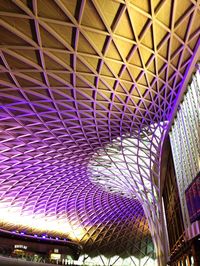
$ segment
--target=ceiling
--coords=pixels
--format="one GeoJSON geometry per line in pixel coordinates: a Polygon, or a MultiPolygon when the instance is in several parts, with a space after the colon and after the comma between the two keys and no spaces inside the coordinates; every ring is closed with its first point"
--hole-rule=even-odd
{"type": "Polygon", "coordinates": [[[200,28],[200,1],[190,0],[151,0],[139,1],[133,0],[117,1],[97,0],[89,1],[59,0],[6,1],[0,0],[0,162],[0,202],[1,212],[0,216],[1,226],[10,230],[24,228],[33,232],[38,231],[67,236],[81,243],[88,252],[98,249],[102,252],[109,249],[114,253],[120,253],[126,249],[132,254],[147,252],[146,246],[151,240],[146,219],[141,205],[136,198],[127,198],[117,194],[111,194],[91,182],[88,165],[93,155],[119,137],[127,133],[134,136],[134,132],[152,124],[167,121],[172,112],[183,82],[199,44],[200,28]]]}

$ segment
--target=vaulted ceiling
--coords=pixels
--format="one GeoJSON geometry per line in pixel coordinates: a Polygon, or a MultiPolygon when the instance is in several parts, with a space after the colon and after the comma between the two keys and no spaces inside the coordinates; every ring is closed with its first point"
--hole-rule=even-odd
{"type": "Polygon", "coordinates": [[[79,1],[69,0],[0,0],[0,162],[0,216],[1,226],[10,230],[24,228],[33,232],[38,231],[67,236],[83,244],[86,250],[98,249],[102,251],[112,247],[112,252],[119,253],[128,248],[133,255],[141,249],[144,255],[150,239],[147,222],[141,205],[137,199],[125,198],[117,194],[111,194],[91,182],[88,164],[93,155],[100,149],[122,135],[128,133],[134,135],[134,132],[152,124],[168,121],[181,88],[183,80],[199,45],[200,27],[200,2],[193,0],[146,0],[142,1],[132,0],[83,0],[79,1]]]}

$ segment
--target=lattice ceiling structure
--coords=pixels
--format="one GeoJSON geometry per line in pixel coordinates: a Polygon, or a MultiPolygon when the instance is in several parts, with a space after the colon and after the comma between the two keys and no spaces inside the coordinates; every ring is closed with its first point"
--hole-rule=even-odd
{"type": "Polygon", "coordinates": [[[172,113],[185,76],[199,47],[200,23],[200,2],[193,0],[142,1],[74,0],[48,0],[16,1],[0,0],[0,128],[1,132],[0,149],[0,203],[1,211],[0,216],[1,226],[10,230],[14,228],[58,234],[67,236],[80,242],[87,251],[97,249],[102,251],[109,248],[114,254],[126,249],[135,254],[147,244],[150,237],[145,214],[148,219],[151,233],[155,244],[159,242],[156,238],[155,225],[159,225],[159,170],[161,142],[167,123],[172,113]],[[131,186],[120,186],[119,171],[125,171],[131,186]],[[113,160],[113,146],[115,142],[122,154],[113,160]],[[118,170],[107,174],[105,162],[118,170]],[[100,162],[101,174],[94,168],[100,162]],[[131,147],[131,156],[124,147],[131,147]],[[133,171],[129,164],[132,159],[133,171]],[[105,179],[106,186],[102,187],[102,183],[105,179]]]}

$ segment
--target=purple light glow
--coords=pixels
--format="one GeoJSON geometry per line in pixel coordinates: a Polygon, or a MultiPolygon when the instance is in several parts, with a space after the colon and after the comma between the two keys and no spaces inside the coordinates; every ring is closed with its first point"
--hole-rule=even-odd
{"type": "MultiPolygon", "coordinates": [[[[176,4],[172,3],[170,13],[177,13],[181,17],[172,19],[174,26],[161,21],[167,0],[157,8],[147,0],[147,12],[137,5],[126,2],[106,1],[106,5],[97,3],[102,1],[72,1],[79,21],[67,1],[47,1],[50,8],[45,8],[40,0],[33,11],[26,1],[15,1],[8,7],[3,3],[0,8],[2,14],[0,36],[0,102],[0,226],[8,230],[26,230],[36,237],[44,238],[44,233],[57,239],[65,237],[79,242],[89,250],[96,249],[113,249],[118,254],[125,250],[131,253],[137,253],[149,237],[151,227],[152,235],[162,232],[160,215],[161,209],[158,200],[160,196],[159,159],[165,127],[159,136],[153,133],[153,126],[168,120],[177,100],[177,90],[181,87],[186,68],[190,66],[192,57],[195,52],[194,43],[197,36],[195,23],[198,19],[198,3],[191,1],[191,11],[177,10],[183,0],[177,0],[176,4]],[[99,159],[99,164],[104,166],[95,175],[90,168],[94,157],[99,159]],[[130,151],[128,147],[124,148],[124,136],[129,136],[135,149],[130,151]],[[183,38],[174,29],[180,29],[186,21],[190,21],[183,38]],[[154,24],[164,36],[152,36],[152,28],[154,24]],[[135,18],[144,20],[149,21],[141,28],[135,22],[135,18]],[[97,181],[94,185],[95,178],[103,182],[108,189],[104,191],[97,181]],[[113,146],[117,142],[121,153],[120,158],[113,146]],[[113,9],[108,18],[107,4],[113,9]],[[171,47],[174,52],[166,50],[165,56],[163,47],[171,47]],[[127,21],[127,30],[124,26],[122,21],[127,21]],[[54,10],[52,17],[48,10],[54,10]],[[37,26],[29,28],[30,23],[37,26]],[[152,16],[152,10],[158,13],[152,16]],[[176,66],[176,57],[179,59],[176,66]],[[149,220],[149,229],[146,216],[149,220]]],[[[153,241],[159,240],[160,254],[164,249],[162,242],[162,236],[158,234],[153,241]]]]}

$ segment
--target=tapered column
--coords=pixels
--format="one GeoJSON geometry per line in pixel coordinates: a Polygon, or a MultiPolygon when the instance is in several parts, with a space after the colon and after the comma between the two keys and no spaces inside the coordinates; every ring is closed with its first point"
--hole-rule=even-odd
{"type": "Polygon", "coordinates": [[[163,224],[163,219],[162,202],[160,192],[160,162],[162,147],[162,140],[163,140],[167,123],[161,123],[159,124],[152,124],[141,129],[128,136],[126,135],[114,140],[113,143],[101,149],[93,158],[90,165],[91,177],[92,182],[102,186],[107,190],[113,193],[119,193],[129,197],[137,198],[143,208],[148,221],[149,227],[155,247],[159,266],[165,266],[167,259],[167,239],[165,236],[165,230],[163,224]]]}

